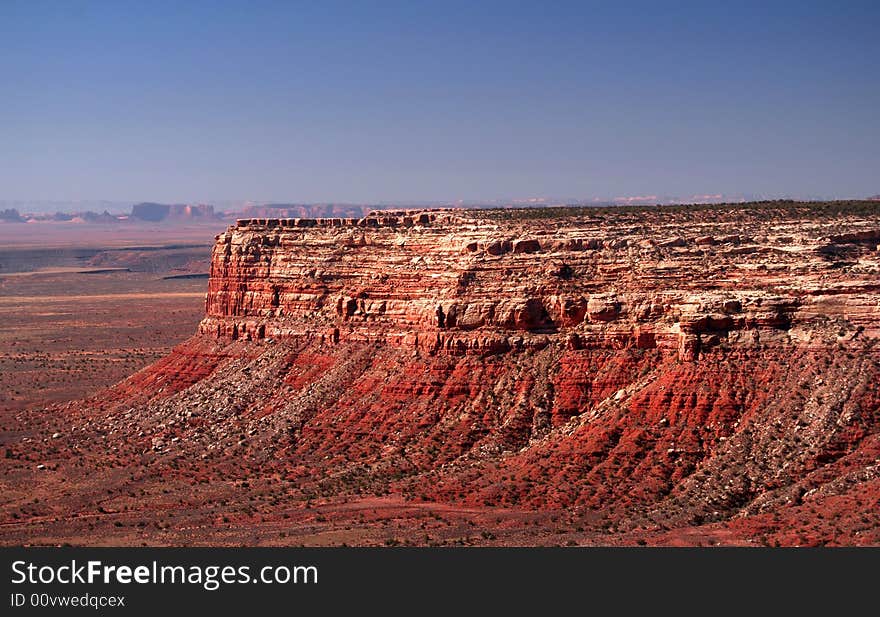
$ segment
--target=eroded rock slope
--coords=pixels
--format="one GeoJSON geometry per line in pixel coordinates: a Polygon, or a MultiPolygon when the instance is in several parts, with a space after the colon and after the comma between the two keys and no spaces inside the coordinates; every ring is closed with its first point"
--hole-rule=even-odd
{"type": "MultiPolygon", "coordinates": [[[[377,497],[414,503],[502,513],[481,540],[531,544],[548,534],[549,518],[529,532],[515,513],[545,513],[577,542],[738,542],[867,544],[880,542],[880,211],[868,202],[827,204],[766,203],[719,207],[594,210],[376,212],[363,219],[253,219],[240,222],[216,238],[204,318],[196,335],[161,361],[83,405],[77,403],[30,420],[31,442],[8,440],[6,477],[14,491],[27,478],[67,483],[67,492],[41,504],[63,522],[75,512],[111,509],[126,521],[167,490],[203,513],[176,537],[207,543],[211,530],[279,525],[304,504],[335,504],[317,527],[332,531],[341,505],[377,497]]],[[[11,497],[4,512],[33,519],[22,498],[11,497]]],[[[420,530],[402,525],[399,535],[423,542],[420,530]]],[[[13,527],[38,536],[39,525],[13,527]]],[[[152,525],[141,536],[156,542],[152,525]]]]}

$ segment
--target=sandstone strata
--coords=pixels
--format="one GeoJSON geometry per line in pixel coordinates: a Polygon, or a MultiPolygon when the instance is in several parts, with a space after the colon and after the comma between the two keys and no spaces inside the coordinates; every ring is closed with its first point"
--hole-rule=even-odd
{"type": "Polygon", "coordinates": [[[495,220],[485,214],[450,211],[425,213],[379,212],[362,219],[245,219],[216,238],[205,318],[199,331],[228,339],[320,337],[330,345],[346,341],[379,341],[427,352],[495,354],[564,340],[573,348],[593,347],[658,349],[676,352],[681,360],[695,360],[710,347],[751,348],[762,345],[824,346],[880,336],[880,254],[876,250],[880,229],[873,220],[781,220],[768,227],[756,223],[747,229],[733,212],[709,215],[689,225],[673,217],[648,223],[622,218],[609,227],[607,217],[589,215],[551,220],[495,220]]]}
{"type": "Polygon", "coordinates": [[[2,511],[6,538],[61,542],[85,515],[109,538],[151,542],[243,542],[285,543],[288,533],[306,534],[304,541],[378,541],[375,535],[347,536],[364,527],[363,513],[390,510],[398,534],[414,543],[450,542],[464,532],[436,531],[435,520],[481,515],[479,543],[659,543],[880,544],[880,267],[878,206],[865,202],[845,204],[781,204],[661,209],[381,212],[359,219],[255,219],[241,221],[216,238],[206,305],[199,333],[161,361],[85,403],[22,418],[28,437],[6,445],[7,485],[14,494],[2,511]],[[37,479],[46,497],[35,507],[28,498],[37,479]],[[430,520],[405,518],[404,511],[430,513],[430,520]]]}

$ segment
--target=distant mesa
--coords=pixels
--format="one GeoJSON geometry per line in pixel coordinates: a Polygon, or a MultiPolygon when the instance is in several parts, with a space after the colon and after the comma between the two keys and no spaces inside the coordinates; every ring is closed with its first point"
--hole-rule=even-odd
{"type": "Polygon", "coordinates": [[[70,219],[64,218],[55,220],[69,220],[74,222],[95,223],[113,223],[118,222],[119,219],[105,210],[101,213],[96,213],[91,211],[75,214],[70,219]]]}
{"type": "Polygon", "coordinates": [[[106,210],[100,213],[92,211],[81,211],[69,212],[57,211],[53,213],[39,214],[22,214],[16,209],[0,210],[0,222],[13,222],[36,223],[44,222],[61,223],[69,223],[114,224],[126,219],[127,217],[112,214],[106,210]]]}
{"type": "Polygon", "coordinates": [[[219,218],[215,213],[213,205],[203,204],[192,205],[186,204],[163,204],[148,202],[132,205],[131,218],[153,222],[159,222],[165,220],[207,220],[219,218]]]}
{"type": "Polygon", "coordinates": [[[22,217],[17,209],[5,209],[0,211],[0,222],[25,222],[25,219],[22,217]]]}
{"type": "Polygon", "coordinates": [[[870,201],[880,201],[880,194],[866,198],[870,201]]]}

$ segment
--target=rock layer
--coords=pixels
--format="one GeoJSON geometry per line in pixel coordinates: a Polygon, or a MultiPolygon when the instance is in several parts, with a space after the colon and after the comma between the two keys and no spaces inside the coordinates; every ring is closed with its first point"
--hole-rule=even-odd
{"type": "Polygon", "coordinates": [[[494,353],[564,341],[572,347],[651,348],[677,352],[680,360],[697,360],[707,349],[717,346],[748,348],[763,344],[821,346],[880,336],[878,253],[874,242],[880,231],[873,220],[781,220],[769,230],[757,228],[745,234],[734,211],[723,212],[685,229],[675,216],[659,226],[619,220],[611,227],[601,215],[533,221],[496,221],[481,212],[377,213],[363,219],[245,219],[216,238],[203,333],[230,339],[284,338],[316,335],[333,344],[348,340],[381,341],[430,352],[494,353]]]}
{"type": "MultiPolygon", "coordinates": [[[[64,490],[40,504],[62,522],[83,511],[116,512],[123,529],[146,507],[178,513],[169,526],[178,541],[208,542],[220,530],[236,542],[262,530],[314,528],[331,535],[352,529],[351,508],[395,499],[432,512],[486,513],[482,543],[546,543],[562,536],[579,543],[685,543],[880,544],[880,290],[879,213],[863,204],[759,204],[733,207],[497,212],[379,212],[362,219],[243,220],[216,238],[206,308],[198,334],[167,358],[86,403],[28,417],[31,434],[46,434],[45,442],[11,442],[6,453],[22,487],[48,468],[64,490]],[[302,514],[317,503],[324,521],[302,514]]],[[[64,523],[51,533],[6,519],[21,536],[64,540],[64,523]]],[[[401,522],[397,529],[409,542],[426,543],[425,523],[401,522]]],[[[25,508],[12,499],[2,512],[20,517],[25,508]]]]}

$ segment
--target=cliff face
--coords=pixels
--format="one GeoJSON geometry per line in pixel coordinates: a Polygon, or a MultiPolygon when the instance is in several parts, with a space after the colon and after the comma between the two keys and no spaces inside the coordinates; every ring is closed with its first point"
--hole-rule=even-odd
{"type": "MultiPolygon", "coordinates": [[[[768,206],[737,208],[475,212],[377,213],[362,219],[246,220],[216,237],[204,319],[197,335],[165,359],[80,406],[65,410],[65,436],[51,443],[70,490],[91,491],[122,513],[138,507],[125,494],[213,514],[182,520],[178,540],[202,541],[219,529],[274,529],[290,516],[331,534],[350,528],[356,503],[380,509],[395,499],[429,511],[486,513],[484,542],[538,543],[550,527],[579,543],[657,542],[880,543],[880,244],[880,214],[864,207],[838,210],[768,206]],[[118,471],[83,475],[81,456],[118,471]],[[322,503],[324,522],[304,517],[303,504],[322,503]],[[112,456],[94,449],[112,436],[112,456]]],[[[397,528],[414,542],[424,542],[423,522],[402,521],[397,528]]],[[[56,511],[71,507],[59,496],[56,511]]]]}
{"type": "Polygon", "coordinates": [[[766,345],[820,347],[880,336],[878,228],[873,221],[785,220],[766,227],[757,223],[744,235],[741,222],[730,212],[690,224],[675,217],[646,222],[585,217],[571,220],[499,221],[458,212],[416,214],[380,214],[363,219],[245,220],[218,237],[214,250],[203,333],[235,339],[319,336],[328,341],[380,341],[428,352],[493,353],[565,343],[569,348],[657,349],[676,353],[680,360],[695,360],[712,348],[745,349],[766,345]]]}

